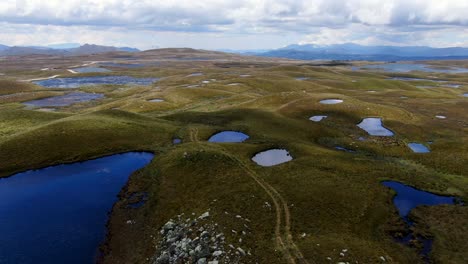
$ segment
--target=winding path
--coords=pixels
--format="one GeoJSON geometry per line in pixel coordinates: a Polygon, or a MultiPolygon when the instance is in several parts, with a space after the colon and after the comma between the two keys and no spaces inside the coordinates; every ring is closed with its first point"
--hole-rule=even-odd
{"type": "MultiPolygon", "coordinates": [[[[281,250],[290,264],[302,263],[303,264],[309,264],[298,247],[294,242],[290,229],[291,229],[291,215],[286,201],[276,189],[264,180],[242,160],[228,153],[227,149],[223,149],[225,154],[233,161],[239,164],[240,169],[241,168],[266,192],[273,202],[276,214],[275,235],[276,247],[281,250]]],[[[189,138],[193,142],[198,142],[198,128],[190,128],[189,138]]]]}

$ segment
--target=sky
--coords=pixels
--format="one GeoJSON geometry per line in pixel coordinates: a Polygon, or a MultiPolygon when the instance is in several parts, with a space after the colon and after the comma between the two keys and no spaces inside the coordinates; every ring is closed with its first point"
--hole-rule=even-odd
{"type": "Polygon", "coordinates": [[[103,45],[136,47],[142,49],[173,47],[186,47],[206,49],[231,49],[240,50],[280,48],[292,44],[308,44],[323,45],[347,43],[353,43],[365,45],[395,45],[399,46],[418,45],[437,47],[468,46],[468,0],[177,0],[0,0],[0,44],[24,46],[43,45],[63,43],[89,43],[103,45]]]}

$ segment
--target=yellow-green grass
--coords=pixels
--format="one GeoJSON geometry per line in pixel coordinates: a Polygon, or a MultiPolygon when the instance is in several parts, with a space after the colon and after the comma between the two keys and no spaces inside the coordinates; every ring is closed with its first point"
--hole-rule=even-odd
{"type": "MultiPolygon", "coordinates": [[[[182,213],[199,215],[209,209],[214,220],[224,229],[229,243],[238,244],[238,238],[229,231],[241,228],[232,216],[238,214],[251,219],[251,231],[240,246],[252,249],[252,256],[246,257],[245,262],[284,263],[283,252],[274,246],[275,211],[265,208],[265,202],[273,203],[267,194],[249,175],[248,170],[273,187],[286,200],[291,216],[291,235],[305,257],[312,263],[328,263],[327,256],[334,262],[380,263],[382,256],[392,263],[419,263],[416,251],[394,242],[389,232],[401,230],[402,224],[392,203],[393,192],[379,184],[383,180],[396,180],[439,194],[456,195],[466,200],[468,196],[467,117],[468,99],[460,96],[461,89],[438,88],[426,89],[415,87],[428,83],[386,80],[390,76],[427,77],[427,73],[401,75],[369,72],[354,72],[345,67],[323,67],[269,64],[260,65],[234,64],[228,66],[209,62],[191,63],[184,62],[146,68],[115,70],[112,74],[122,74],[140,77],[167,77],[149,87],[103,86],[81,88],[77,90],[106,94],[106,99],[59,109],[60,113],[45,113],[21,109],[19,102],[0,105],[0,176],[6,176],[19,171],[132,150],[154,151],[157,155],[151,164],[133,175],[113,210],[103,263],[148,263],[154,253],[159,228],[170,219],[182,213]],[[269,148],[287,148],[295,160],[269,169],[261,167],[249,160],[254,154],[269,148]],[[385,126],[396,133],[390,138],[372,137],[356,126],[364,117],[382,117],[385,126]],[[251,137],[243,144],[217,144],[204,142],[214,133],[223,130],[240,130],[251,137]],[[150,200],[140,209],[129,209],[125,206],[131,192],[148,191],[150,200]],[[429,154],[413,154],[405,144],[412,142],[434,141],[429,154]],[[344,100],[341,105],[321,105],[319,100],[337,97],[344,100]],[[327,119],[317,123],[307,120],[311,115],[328,114],[327,119]],[[218,81],[195,88],[183,88],[185,84],[194,85],[210,79],[218,81]],[[334,146],[343,146],[358,151],[353,154],[335,150],[334,146]],[[181,137],[184,144],[173,146],[170,140],[174,137],[181,137]],[[202,77],[185,77],[192,72],[204,72],[202,77]],[[147,101],[161,97],[165,102],[155,104],[147,101]],[[346,258],[338,256],[342,249],[349,249],[346,258]],[[447,120],[434,119],[437,114],[447,115],[447,120]],[[136,225],[127,225],[127,220],[135,220],[136,225]],[[311,77],[299,82],[295,77],[311,77]],[[251,74],[246,78],[240,78],[239,74],[251,74]],[[237,86],[227,86],[231,83],[241,83],[237,86]]],[[[439,263],[466,258],[466,251],[454,244],[466,242],[466,234],[449,235],[464,221],[455,207],[447,206],[447,216],[435,221],[433,209],[418,211],[427,233],[435,237],[433,257],[439,263]]],[[[468,82],[465,77],[438,74],[437,76],[459,82],[468,82]]]]}

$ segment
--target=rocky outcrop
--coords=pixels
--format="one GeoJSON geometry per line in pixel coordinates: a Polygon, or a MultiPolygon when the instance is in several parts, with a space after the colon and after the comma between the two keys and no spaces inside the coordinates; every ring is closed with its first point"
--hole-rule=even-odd
{"type": "Polygon", "coordinates": [[[210,220],[210,213],[206,212],[196,218],[184,218],[183,215],[179,215],[176,220],[170,219],[160,230],[160,238],[157,247],[157,253],[154,258],[152,264],[158,264],[186,263],[207,264],[230,263],[239,263],[242,258],[251,252],[227,243],[225,236],[220,230],[218,224],[210,220]]]}

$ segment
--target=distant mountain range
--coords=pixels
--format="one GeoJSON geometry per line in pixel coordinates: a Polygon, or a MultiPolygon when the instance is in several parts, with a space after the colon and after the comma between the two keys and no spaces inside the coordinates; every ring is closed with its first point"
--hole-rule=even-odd
{"type": "Polygon", "coordinates": [[[267,52],[256,53],[257,56],[274,57],[307,60],[315,60],[319,59],[330,60],[357,60],[380,61],[418,60],[456,59],[468,59],[468,48],[457,47],[445,48],[435,48],[423,46],[366,46],[349,43],[345,44],[325,45],[326,46],[309,44],[305,45],[294,44],[280,49],[267,51],[267,52]]]}
{"type": "Polygon", "coordinates": [[[0,56],[10,56],[33,55],[62,55],[66,56],[83,55],[104,53],[111,52],[137,52],[141,51],[135,48],[123,47],[117,47],[107,46],[93,45],[89,44],[81,45],[73,43],[67,43],[65,44],[61,44],[46,46],[45,47],[39,46],[31,46],[27,47],[21,46],[15,46],[11,47],[0,44],[0,56]]]}

